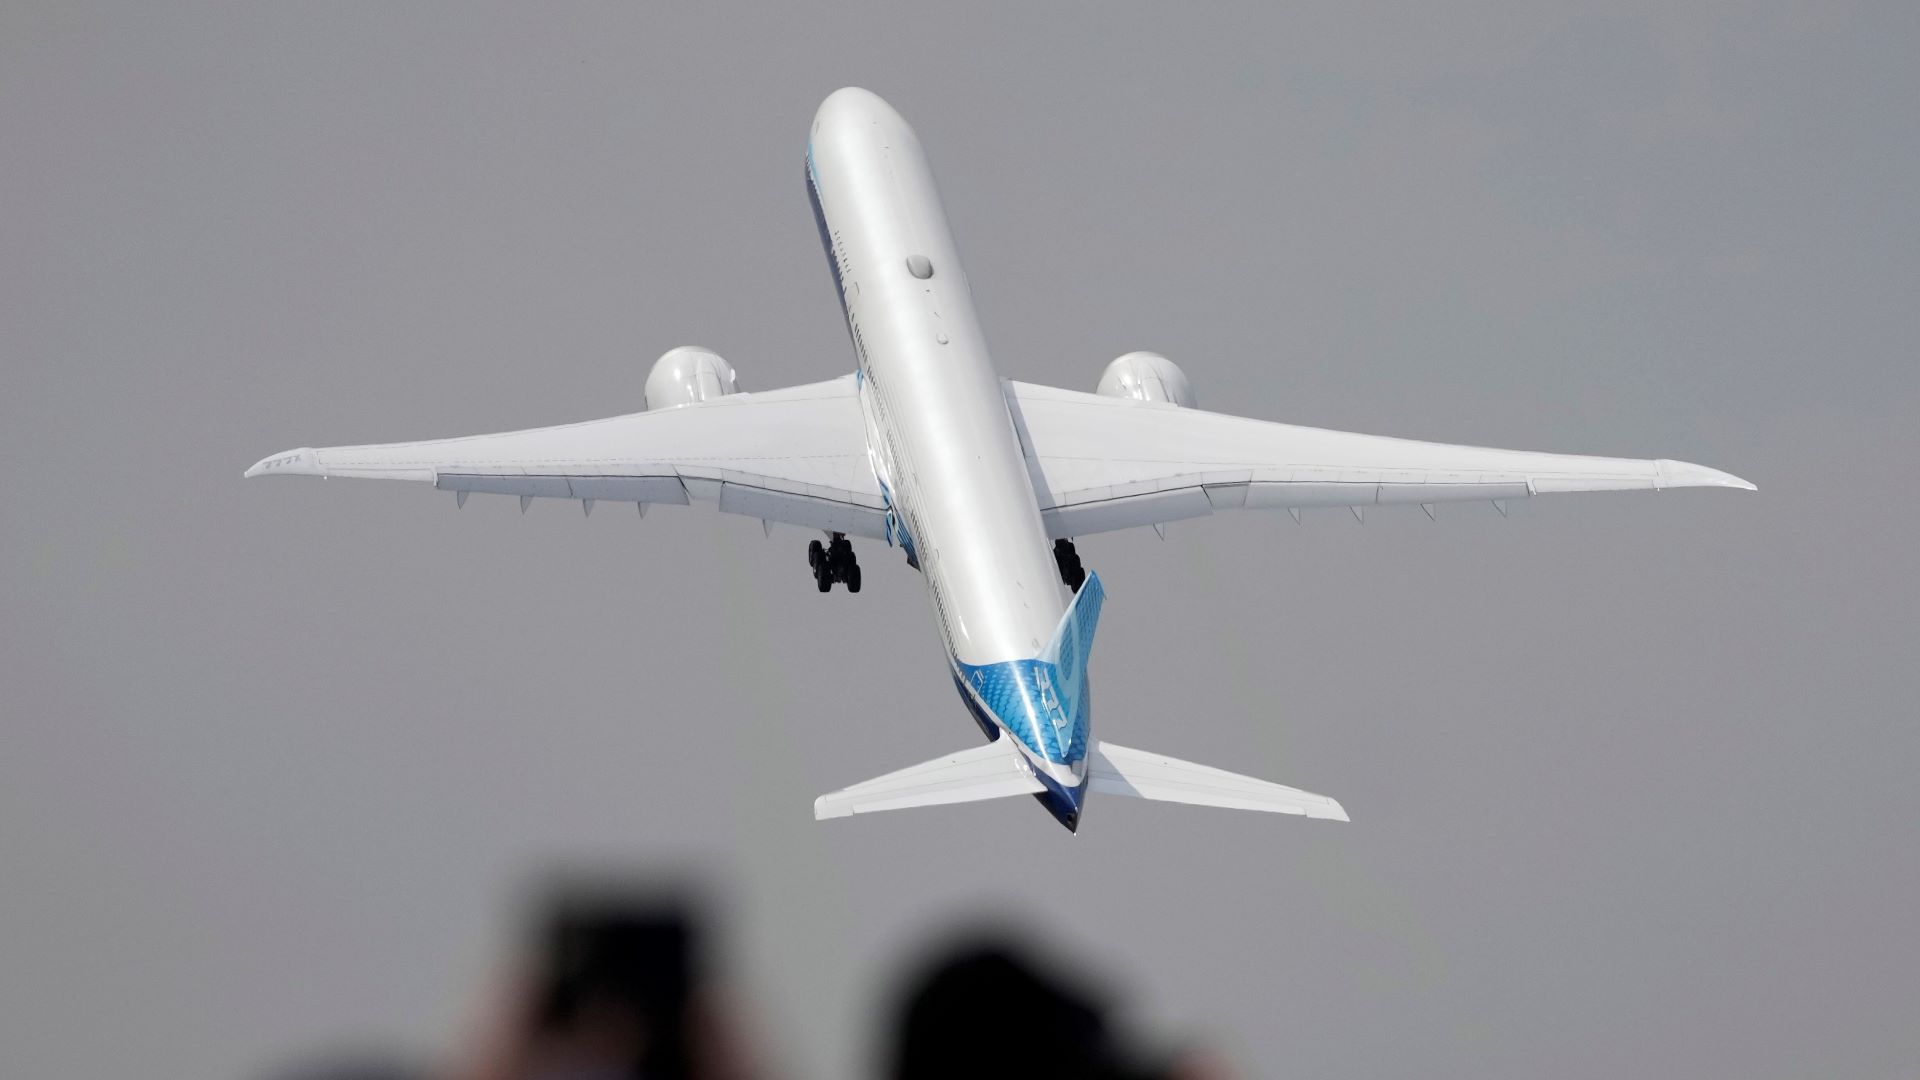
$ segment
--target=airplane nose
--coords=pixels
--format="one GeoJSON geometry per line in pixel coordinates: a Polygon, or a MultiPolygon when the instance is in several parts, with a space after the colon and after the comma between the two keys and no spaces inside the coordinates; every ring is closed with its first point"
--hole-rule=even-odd
{"type": "Polygon", "coordinates": [[[899,113],[880,96],[864,88],[848,86],[835,91],[823,101],[816,114],[816,131],[825,126],[852,123],[902,123],[899,113]]]}
{"type": "Polygon", "coordinates": [[[822,102],[822,108],[846,109],[877,108],[890,109],[886,102],[878,95],[864,88],[855,86],[847,86],[833,92],[822,102]]]}

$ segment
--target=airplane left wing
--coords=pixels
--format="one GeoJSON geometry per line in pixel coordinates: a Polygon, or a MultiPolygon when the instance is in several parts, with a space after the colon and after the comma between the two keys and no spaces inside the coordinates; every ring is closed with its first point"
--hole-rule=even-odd
{"type": "Polygon", "coordinates": [[[1062,538],[1197,517],[1226,509],[1352,507],[1357,514],[1370,505],[1485,500],[1504,506],[1504,500],[1550,493],[1709,487],[1754,488],[1733,475],[1688,462],[1582,456],[1434,443],[1262,421],[1162,403],[1085,393],[1007,380],[1003,386],[1050,536],[1062,538]]]}
{"type": "Polygon", "coordinates": [[[462,503],[470,492],[516,495],[523,499],[550,498],[645,503],[715,502],[721,511],[827,531],[885,539],[885,501],[872,471],[854,375],[837,379],[762,393],[738,393],[683,406],[553,427],[425,441],[291,450],[268,457],[246,471],[245,476],[284,475],[411,480],[456,492],[462,503]]]}

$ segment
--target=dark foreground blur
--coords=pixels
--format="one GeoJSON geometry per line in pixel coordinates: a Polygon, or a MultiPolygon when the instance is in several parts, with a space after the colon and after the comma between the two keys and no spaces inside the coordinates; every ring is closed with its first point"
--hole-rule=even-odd
{"type": "MultiPolygon", "coordinates": [[[[534,904],[507,985],[496,989],[490,1010],[464,1039],[438,1059],[410,1059],[402,1053],[323,1054],[267,1071],[267,1080],[788,1080],[780,1051],[749,1038],[739,1002],[729,999],[702,914],[714,910],[704,895],[686,887],[663,888],[574,878],[546,887],[534,904]]],[[[1003,932],[973,932],[940,941],[904,971],[883,1007],[892,1019],[874,1055],[883,1076],[911,1080],[957,1077],[1046,1077],[1055,1080],[1221,1080],[1232,1074],[1201,1052],[1148,1052],[1115,1023],[1108,1003],[1003,932]]]]}

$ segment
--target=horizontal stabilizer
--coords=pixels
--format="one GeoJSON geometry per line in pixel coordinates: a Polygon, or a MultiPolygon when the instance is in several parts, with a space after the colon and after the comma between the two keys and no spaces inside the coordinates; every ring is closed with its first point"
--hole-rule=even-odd
{"type": "Polygon", "coordinates": [[[1328,797],[1161,755],[1098,741],[1089,757],[1090,789],[1097,792],[1216,807],[1284,813],[1331,820],[1349,821],[1340,803],[1328,797]]]}
{"type": "Polygon", "coordinates": [[[1018,752],[1004,739],[916,765],[817,798],[814,807],[815,818],[821,819],[912,807],[974,801],[1039,792],[1044,789],[1018,752]]]}

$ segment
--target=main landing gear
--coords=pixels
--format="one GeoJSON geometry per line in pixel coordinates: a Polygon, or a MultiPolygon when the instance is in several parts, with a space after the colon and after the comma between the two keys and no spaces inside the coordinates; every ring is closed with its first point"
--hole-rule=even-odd
{"type": "Polygon", "coordinates": [[[1077,593],[1085,582],[1087,576],[1074,544],[1070,539],[1060,539],[1055,542],[1053,553],[1062,581],[1077,593]]]}
{"type": "Polygon", "coordinates": [[[819,540],[809,541],[808,558],[819,592],[828,593],[835,582],[845,583],[849,593],[859,593],[861,586],[861,571],[850,543],[842,533],[832,533],[828,544],[823,545],[819,540]]]}

